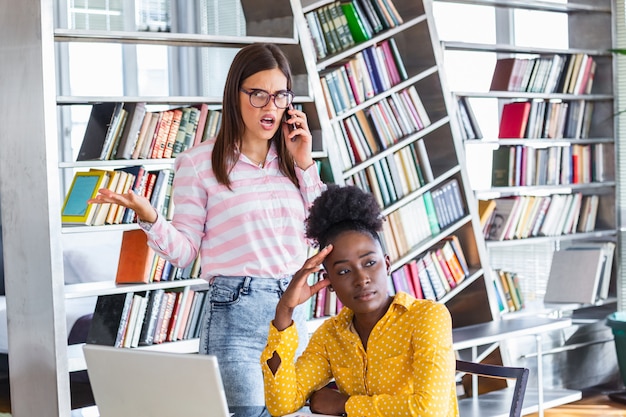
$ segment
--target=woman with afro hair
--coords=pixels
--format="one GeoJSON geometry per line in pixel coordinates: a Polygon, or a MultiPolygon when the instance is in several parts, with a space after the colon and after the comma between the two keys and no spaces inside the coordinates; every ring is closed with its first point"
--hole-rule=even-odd
{"type": "Polygon", "coordinates": [[[267,344],[261,358],[265,388],[266,407],[272,415],[278,416],[296,412],[308,402],[312,412],[330,415],[365,416],[459,416],[455,387],[455,359],[452,343],[451,317],[445,306],[430,300],[418,300],[401,291],[394,296],[388,295],[389,256],[384,253],[379,236],[384,220],[374,197],[356,187],[331,185],[313,203],[306,221],[306,233],[320,248],[319,252],[307,260],[302,268],[297,272],[277,305],[274,319],[271,324],[267,344]],[[292,320],[293,310],[325,287],[335,292],[343,307],[337,316],[329,318],[315,331],[302,355],[295,359],[298,334],[292,320]],[[312,286],[307,283],[307,276],[320,270],[322,279],[312,286]],[[337,389],[326,387],[333,379],[337,389]]]}

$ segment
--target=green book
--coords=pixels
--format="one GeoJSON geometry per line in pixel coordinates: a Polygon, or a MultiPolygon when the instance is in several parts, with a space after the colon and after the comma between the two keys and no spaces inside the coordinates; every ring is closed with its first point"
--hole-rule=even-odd
{"type": "Polygon", "coordinates": [[[340,50],[340,42],[329,14],[328,9],[329,6],[325,6],[316,10],[322,29],[322,34],[325,40],[326,45],[328,50],[330,54],[334,54],[340,50]]]}
{"type": "Polygon", "coordinates": [[[340,45],[340,50],[344,50],[356,44],[353,38],[345,16],[340,5],[340,1],[336,1],[329,5],[327,10],[328,10],[333,27],[334,26],[340,45]]]}
{"type": "Polygon", "coordinates": [[[491,182],[493,187],[504,187],[509,186],[510,166],[510,147],[506,146],[503,146],[493,150],[492,165],[492,177],[491,182]]]}
{"type": "Polygon", "coordinates": [[[354,2],[350,1],[341,3],[341,7],[346,18],[349,29],[355,42],[359,43],[371,39],[372,33],[364,23],[364,22],[358,11],[354,2]]]}
{"type": "Polygon", "coordinates": [[[431,231],[431,235],[433,236],[437,234],[441,231],[434,204],[430,191],[426,191],[423,195],[424,204],[426,209],[427,215],[428,220],[431,231]]]}

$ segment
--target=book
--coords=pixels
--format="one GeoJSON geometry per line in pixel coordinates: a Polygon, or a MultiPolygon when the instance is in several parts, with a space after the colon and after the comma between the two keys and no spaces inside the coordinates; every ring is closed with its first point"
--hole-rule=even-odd
{"type": "Polygon", "coordinates": [[[130,348],[131,346],[135,331],[135,326],[136,326],[141,308],[142,300],[144,297],[138,293],[134,293],[126,326],[120,345],[119,347],[130,348]]]}
{"type": "Polygon", "coordinates": [[[152,112],[150,122],[145,132],[144,137],[141,142],[141,148],[137,149],[137,159],[146,159],[150,157],[157,134],[163,113],[164,112],[152,112]]]}
{"type": "Polygon", "coordinates": [[[128,113],[127,120],[114,156],[115,159],[131,159],[132,153],[139,136],[140,130],[143,124],[146,112],[146,102],[137,102],[135,103],[125,103],[124,108],[128,113]]]}
{"type": "Polygon", "coordinates": [[[493,219],[489,229],[488,240],[498,241],[503,239],[505,235],[505,228],[512,211],[518,199],[514,197],[512,198],[502,198],[496,199],[496,206],[493,219]]]}
{"type": "Polygon", "coordinates": [[[183,113],[182,109],[171,109],[172,114],[172,118],[170,128],[167,136],[165,142],[163,150],[159,157],[163,158],[171,158],[173,150],[174,143],[176,139],[181,123],[183,113]]]}
{"type": "Polygon", "coordinates": [[[170,130],[174,116],[174,110],[168,110],[162,112],[162,114],[158,129],[155,133],[156,136],[151,151],[148,156],[149,158],[154,159],[158,159],[162,158],[165,150],[166,144],[168,140],[170,130]]]}
{"type": "Polygon", "coordinates": [[[130,159],[138,159],[144,143],[148,134],[148,132],[152,125],[152,120],[153,112],[146,111],[133,149],[131,154],[130,159]]]}
{"type": "Polygon", "coordinates": [[[566,250],[554,251],[544,298],[544,303],[570,303],[593,304],[597,300],[598,288],[602,275],[602,266],[604,259],[604,254],[601,248],[582,248],[574,250],[566,250]]]}
{"type": "Polygon", "coordinates": [[[420,284],[423,292],[424,299],[435,300],[437,299],[435,292],[433,288],[433,284],[431,283],[429,275],[426,269],[426,264],[423,256],[417,260],[417,268],[419,279],[420,284]]]}
{"type": "Polygon", "coordinates": [[[433,261],[432,256],[428,253],[420,259],[422,259],[436,298],[438,300],[444,297],[447,292],[444,286],[443,282],[446,278],[441,276],[437,270],[433,261]]]}
{"type": "Polygon", "coordinates": [[[530,112],[531,103],[527,101],[517,101],[515,102],[507,103],[503,105],[499,129],[498,138],[524,138],[530,112]]]}
{"type": "MultiPolygon", "coordinates": [[[[104,203],[97,205],[99,206],[92,220],[91,225],[96,226],[101,226],[105,224],[110,211],[113,204],[109,203],[104,203]]],[[[116,191],[121,176],[121,172],[117,170],[109,172],[109,178],[106,187],[101,188],[106,188],[114,192],[116,191]]]]}
{"type": "Polygon", "coordinates": [[[105,102],[107,103],[97,103],[93,105],[91,111],[81,145],[77,157],[77,161],[100,160],[107,138],[114,133],[109,127],[113,126],[122,109],[123,103],[105,102]]]}
{"type": "Polygon", "coordinates": [[[492,151],[491,185],[494,187],[505,187],[515,185],[511,183],[512,173],[515,168],[511,162],[511,154],[513,147],[507,146],[500,146],[492,151]]]}
{"type": "Polygon", "coordinates": [[[487,221],[491,218],[494,211],[496,207],[496,200],[478,200],[478,212],[481,226],[484,227],[487,223],[487,221]]]}
{"type": "Polygon", "coordinates": [[[133,230],[126,230],[123,232],[118,266],[115,281],[117,283],[146,283],[150,282],[153,261],[156,256],[154,250],[147,245],[147,235],[142,229],[135,229],[133,230]]]}
{"type": "Polygon", "coordinates": [[[86,343],[113,346],[119,346],[121,340],[118,336],[118,332],[123,318],[128,312],[132,303],[133,297],[133,292],[119,294],[105,295],[98,296],[95,308],[86,339],[86,343]]]}
{"type": "MultiPolygon", "coordinates": [[[[118,178],[114,192],[117,194],[123,194],[125,191],[127,185],[127,181],[129,174],[125,171],[117,171],[116,174],[118,178]]],[[[105,224],[113,224],[116,216],[117,211],[119,204],[112,203],[109,208],[107,215],[105,219],[105,224]]]]}
{"type": "Polygon", "coordinates": [[[509,311],[516,311],[516,306],[513,300],[512,292],[507,279],[505,271],[501,270],[496,271],[496,272],[504,293],[504,300],[507,306],[509,311]]]}
{"type": "Polygon", "coordinates": [[[513,91],[512,87],[514,83],[513,74],[515,64],[519,58],[502,58],[497,60],[494,68],[491,82],[489,90],[492,91],[513,91]]]}
{"type": "Polygon", "coordinates": [[[130,347],[135,348],[139,346],[139,341],[141,333],[141,329],[146,315],[149,296],[150,291],[144,291],[139,293],[140,297],[140,301],[133,331],[133,335],[130,343],[130,347]]]}
{"type": "Polygon", "coordinates": [[[603,257],[601,263],[602,263],[599,282],[597,286],[596,301],[604,300],[608,298],[609,294],[611,278],[613,267],[614,254],[616,246],[615,242],[607,241],[602,242],[573,242],[570,246],[566,246],[563,250],[592,250],[601,249],[603,257]]]}
{"type": "Polygon", "coordinates": [[[123,107],[123,103],[118,103],[121,107],[115,116],[110,126],[105,139],[99,160],[111,160],[117,149],[123,131],[127,121],[128,113],[123,107]]]}
{"type": "Polygon", "coordinates": [[[138,342],[138,346],[146,346],[153,344],[154,330],[157,320],[161,302],[163,297],[164,291],[163,289],[155,289],[150,291],[147,302],[146,311],[140,332],[138,342]]]}
{"type": "Polygon", "coordinates": [[[316,13],[322,28],[322,34],[324,38],[329,54],[334,54],[341,49],[341,44],[331,20],[330,15],[328,11],[328,5],[315,9],[315,13],[316,13]]]}
{"type": "Polygon", "coordinates": [[[354,1],[341,1],[341,7],[345,16],[351,34],[354,42],[359,43],[371,39],[372,35],[371,27],[363,21],[363,18],[359,11],[358,7],[354,1]]]}
{"type": "Polygon", "coordinates": [[[469,276],[470,272],[468,263],[464,253],[458,236],[454,235],[451,235],[444,238],[444,240],[449,241],[455,256],[462,270],[465,277],[469,276]]]}
{"type": "Polygon", "coordinates": [[[356,4],[357,2],[361,8],[365,13],[367,19],[372,27],[374,33],[377,33],[384,29],[384,27],[373,5],[372,4],[371,0],[355,0],[356,4]]]}
{"type": "Polygon", "coordinates": [[[344,13],[339,1],[333,1],[329,6],[328,11],[334,27],[338,36],[341,47],[340,49],[342,50],[346,49],[355,44],[354,40],[344,13]]]}
{"type": "Polygon", "coordinates": [[[77,224],[90,225],[98,208],[98,204],[90,204],[86,202],[90,199],[93,198],[98,194],[98,190],[107,186],[109,175],[109,171],[103,170],[92,170],[76,172],[64,201],[61,211],[61,219],[64,224],[77,224]]]}
{"type": "Polygon", "coordinates": [[[313,41],[315,47],[317,58],[321,59],[327,56],[327,50],[323,36],[321,25],[318,17],[315,12],[307,12],[305,16],[311,37],[313,41]]]}
{"type": "Polygon", "coordinates": [[[204,135],[206,125],[208,120],[209,109],[207,103],[202,103],[191,106],[197,110],[197,114],[194,134],[193,139],[189,147],[195,146],[202,142],[204,135]]]}

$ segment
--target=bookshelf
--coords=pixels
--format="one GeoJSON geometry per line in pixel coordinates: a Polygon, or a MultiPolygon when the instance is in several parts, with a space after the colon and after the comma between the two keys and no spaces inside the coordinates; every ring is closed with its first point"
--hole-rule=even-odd
{"type": "MultiPolygon", "coordinates": [[[[65,321],[65,298],[118,293],[129,288],[88,286],[64,288],[62,263],[62,235],[129,230],[133,225],[62,227],[59,216],[69,172],[97,167],[110,169],[138,163],[131,161],[74,162],[59,152],[57,117],[61,107],[86,106],[101,102],[146,102],[156,106],[180,106],[208,102],[219,107],[220,97],[204,96],[66,96],[59,94],[57,80],[69,76],[63,73],[57,74],[54,52],[60,44],[80,42],[163,45],[175,48],[235,48],[254,42],[273,42],[281,45],[289,55],[296,78],[296,101],[304,107],[315,140],[314,155],[321,163],[326,179],[340,183],[350,182],[362,172],[399,152],[427,157],[432,175],[421,184],[383,205],[385,213],[390,215],[419,202],[455,179],[461,198],[461,214],[445,224],[439,231],[410,244],[395,257],[393,267],[395,271],[453,235],[458,236],[470,270],[462,281],[439,299],[451,310],[456,328],[498,319],[489,270],[485,265],[486,253],[480,230],[474,196],[470,187],[460,142],[450,115],[453,105],[441,74],[442,62],[430,2],[399,0],[394,2],[403,22],[368,39],[317,61],[314,43],[308,35],[305,14],[326,5],[331,1],[272,1],[262,8],[260,2],[248,0],[241,3],[250,12],[246,37],[123,31],[91,31],[60,29],[55,21],[56,4],[24,0],[19,7],[0,5],[5,75],[0,79],[6,111],[2,112],[0,141],[4,149],[0,156],[0,177],[7,292],[12,300],[7,306],[11,375],[12,414],[16,416],[49,415],[65,416],[70,414],[69,370],[82,369],[72,358],[72,347],[68,348],[65,321]],[[398,142],[356,164],[344,164],[335,132],[346,119],[412,87],[424,103],[430,124],[407,134],[400,134],[398,142]],[[329,116],[320,77],[365,48],[393,38],[396,42],[408,76],[388,89],[334,117],[329,116]],[[16,173],[23,174],[15,181],[16,173]]],[[[145,161],[149,166],[168,165],[166,161],[145,161]]],[[[180,349],[194,349],[185,344],[180,349]]]]}
{"type": "MultiPolygon", "coordinates": [[[[25,2],[22,9],[3,7],[3,36],[16,54],[7,54],[21,63],[13,68],[11,77],[2,77],[7,106],[13,109],[32,108],[32,112],[7,112],[2,137],[8,153],[2,156],[2,201],[6,260],[7,289],[12,300],[8,304],[12,398],[13,415],[70,415],[70,392],[68,372],[83,369],[79,346],[68,347],[64,313],[65,299],[109,295],[153,289],[196,285],[198,280],[124,286],[108,283],[63,285],[62,236],[88,234],[97,239],[100,232],[122,232],[137,228],[134,224],[94,226],[64,226],[59,216],[63,199],[75,172],[93,168],[110,170],[127,166],[143,165],[153,169],[172,168],[173,160],[128,160],[78,161],[69,156],[58,142],[66,132],[58,132],[57,121],[62,119],[64,110],[70,107],[89,107],[98,103],[144,103],[156,111],[164,108],[181,107],[203,103],[218,109],[222,97],[205,95],[198,91],[194,95],[126,96],[122,94],[83,96],[62,95],[62,84],[70,76],[66,73],[56,74],[55,51],[63,55],[66,45],[80,43],[123,45],[156,45],[191,50],[218,48],[234,50],[254,42],[270,42],[280,45],[289,57],[294,77],[295,102],[303,106],[314,138],[314,158],[327,156],[321,140],[321,129],[309,77],[309,65],[295,31],[293,8],[298,11],[299,3],[282,0],[269,2],[242,2],[247,22],[245,36],[221,36],[166,32],[136,32],[132,30],[74,30],[59,27],[63,6],[58,3],[25,2]],[[16,198],[18,185],[11,180],[16,172],[29,173],[20,185],[31,191],[16,198]],[[9,137],[29,138],[23,141],[7,141],[9,137]],[[15,50],[22,47],[31,51],[23,55],[15,50]],[[24,129],[16,129],[16,120],[23,124],[24,129]],[[30,256],[36,257],[37,263],[30,262],[30,256]],[[28,85],[27,92],[18,86],[28,85]],[[40,401],[32,402],[32,394],[40,401]]],[[[154,347],[186,351],[197,350],[197,344],[192,341],[154,347]]]]}
{"type": "MultiPolygon", "coordinates": [[[[396,18],[368,36],[331,49],[319,45],[331,37],[315,32],[316,19],[322,20],[324,11],[335,6],[337,1],[302,1],[302,14],[294,16],[302,36],[303,51],[307,45],[313,57],[314,69],[320,76],[313,81],[320,84],[314,88],[325,145],[328,150],[328,164],[336,183],[353,184],[370,191],[376,196],[387,219],[383,236],[384,244],[392,259],[392,286],[410,292],[422,284],[421,288],[429,287],[427,280],[406,287],[406,281],[419,275],[417,269],[438,267],[434,262],[439,249],[456,237],[467,264],[467,269],[459,278],[432,284],[441,288],[429,295],[450,308],[454,328],[491,321],[497,318],[489,269],[484,269],[485,246],[481,235],[473,196],[466,173],[461,144],[453,133],[449,111],[451,107],[444,78],[441,73],[441,60],[430,2],[395,0],[396,18]]],[[[444,268],[430,273],[434,278],[446,273],[444,268]]],[[[310,323],[313,330],[321,319],[313,318],[310,323]]],[[[488,347],[481,354],[483,358],[494,347],[488,347]]]]}
{"type": "MultiPolygon", "coordinates": [[[[464,62],[477,68],[464,82],[458,81],[450,93],[455,104],[453,122],[455,132],[463,141],[471,186],[477,199],[496,202],[504,221],[500,230],[486,230],[486,243],[490,268],[515,272],[519,275],[520,285],[527,307],[517,312],[502,312],[503,318],[540,314],[569,315],[581,305],[544,305],[543,301],[553,253],[581,242],[598,241],[617,242],[617,131],[615,87],[615,60],[610,51],[615,46],[616,6],[614,1],[514,2],[483,0],[472,1],[437,0],[438,11],[453,10],[468,15],[481,13],[495,23],[490,40],[469,37],[462,40],[452,37],[442,42],[446,69],[455,77],[453,63],[464,62]],[[596,215],[587,217],[585,206],[597,209],[596,215]],[[524,30],[535,33],[535,38],[523,36],[524,30]],[[554,214],[548,218],[548,209],[551,204],[554,214]],[[517,216],[512,208],[523,207],[517,216]]],[[[571,330],[554,335],[544,347],[555,356],[550,369],[555,376],[551,384],[579,388],[606,382],[605,369],[564,382],[570,366],[562,354],[574,340],[568,340],[576,330],[580,335],[598,331],[583,343],[579,353],[570,353],[578,358],[596,354],[588,345],[603,339],[602,331],[575,323],[571,330]]],[[[515,345],[503,343],[508,359],[524,357],[528,352],[523,343],[515,345]]],[[[610,297],[598,303],[597,309],[615,302],[618,260],[614,263],[610,297]]],[[[611,354],[612,345],[601,347],[611,354]]]]}

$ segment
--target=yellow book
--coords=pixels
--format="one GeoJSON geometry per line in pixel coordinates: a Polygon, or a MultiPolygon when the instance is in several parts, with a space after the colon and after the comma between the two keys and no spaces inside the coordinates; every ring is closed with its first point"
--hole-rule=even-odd
{"type": "Polygon", "coordinates": [[[98,190],[106,186],[109,178],[109,171],[103,170],[92,170],[84,172],[77,172],[74,177],[71,185],[64,201],[61,212],[62,222],[65,224],[77,224],[90,225],[98,208],[98,204],[90,204],[86,202],[90,199],[93,198],[98,194],[98,190]]]}
{"type": "Polygon", "coordinates": [[[496,206],[496,200],[478,200],[478,210],[480,222],[481,227],[485,227],[486,224],[495,210],[496,206]]]}

